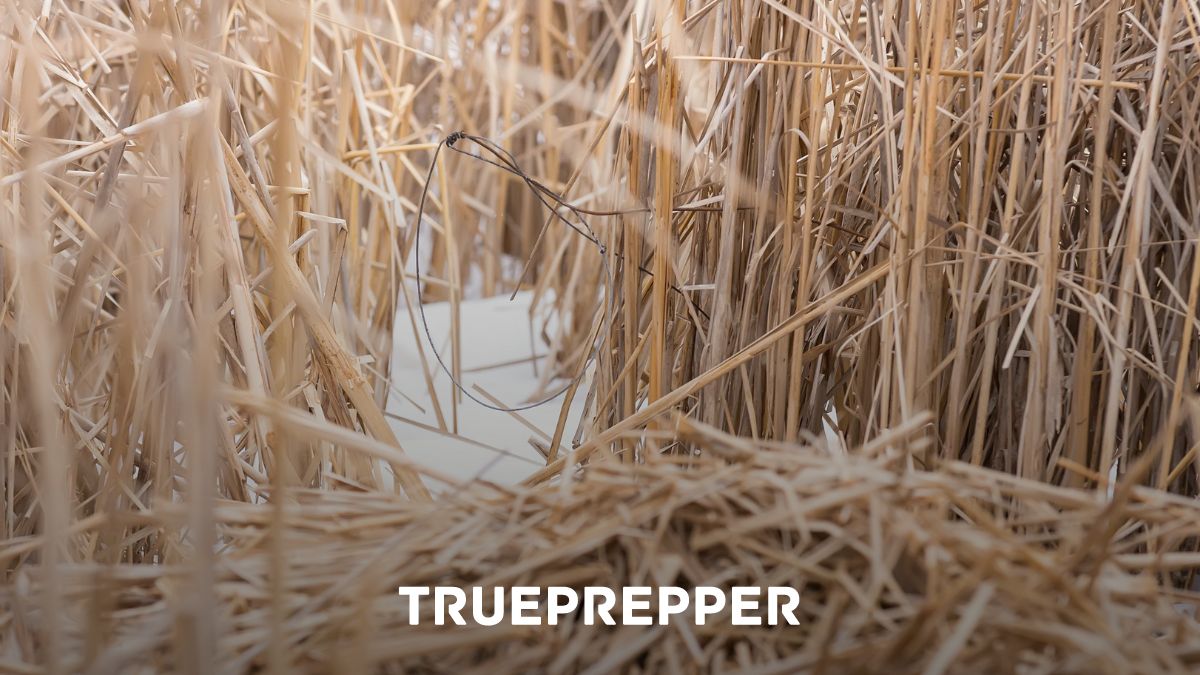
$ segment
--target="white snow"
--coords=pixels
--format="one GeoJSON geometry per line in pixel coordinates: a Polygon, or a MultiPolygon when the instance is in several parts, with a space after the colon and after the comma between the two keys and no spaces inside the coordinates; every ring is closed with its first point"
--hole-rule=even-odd
{"type": "MultiPolygon", "coordinates": [[[[393,388],[388,400],[387,413],[431,427],[425,428],[391,417],[390,421],[406,453],[420,463],[462,481],[478,478],[501,484],[515,484],[545,464],[545,459],[527,441],[536,433],[510,413],[488,409],[460,394],[457,413],[457,438],[437,432],[438,421],[422,370],[422,362],[407,313],[402,310],[393,334],[394,346],[391,372],[393,388]]],[[[477,384],[510,408],[544,397],[564,387],[566,381],[543,382],[544,365],[529,358],[546,356],[548,349],[539,336],[531,334],[530,309],[533,294],[523,291],[510,303],[507,295],[481,300],[467,300],[460,303],[462,384],[475,396],[488,400],[472,387],[477,384]]],[[[455,430],[451,401],[453,383],[436,362],[419,320],[415,315],[417,337],[421,342],[448,431],[455,430]]],[[[434,340],[448,367],[451,363],[449,303],[426,303],[425,311],[434,340]]],[[[548,446],[556,425],[563,397],[559,396],[545,405],[516,414],[544,433],[543,446],[548,446]]],[[[586,387],[582,386],[572,405],[562,444],[568,447],[581,417],[586,387]]],[[[542,326],[541,318],[531,325],[542,326]]]]}

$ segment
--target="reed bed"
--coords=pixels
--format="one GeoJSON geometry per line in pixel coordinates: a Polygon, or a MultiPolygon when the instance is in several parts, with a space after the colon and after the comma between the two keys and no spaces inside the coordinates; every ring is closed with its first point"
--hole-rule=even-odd
{"type": "MultiPolygon", "coordinates": [[[[954,458],[1050,482],[1082,485],[1086,474],[1064,470],[1065,462],[1106,476],[1149,452],[1161,457],[1149,481],[1157,486],[1195,494],[1196,439],[1184,423],[1185,400],[1197,390],[1197,359],[1192,347],[1200,274],[1194,262],[1197,227],[1193,105],[1197,92],[1194,10],[1175,3],[785,3],[765,1],[663,8],[633,59],[623,104],[598,139],[628,195],[614,195],[611,203],[649,208],[610,227],[611,249],[626,254],[619,271],[619,318],[608,336],[594,387],[598,432],[581,453],[613,448],[610,438],[676,408],[737,435],[786,441],[833,426],[849,449],[926,410],[935,414],[927,463],[954,458]],[[652,279],[629,266],[630,259],[655,270],[652,279]]],[[[636,444],[620,448],[635,457],[644,450],[636,444]]]]}
{"type": "MultiPolygon", "coordinates": [[[[1195,625],[1182,615],[1198,549],[1192,500],[1200,487],[1198,320],[1200,13],[1193,2],[1113,0],[879,2],[875,0],[313,0],[309,1],[25,0],[0,5],[0,537],[0,671],[316,670],[719,669],[977,672],[1183,672],[1195,666],[1195,625]],[[458,317],[462,300],[531,289],[557,322],[535,326],[554,346],[545,390],[570,382],[540,468],[519,488],[461,484],[407,459],[386,401],[428,390],[438,433],[456,437],[464,395],[437,396],[439,365],[421,338],[424,377],[410,382],[390,377],[394,331],[420,332],[419,304],[449,302],[453,319],[445,366],[464,382],[458,317]],[[806,631],[768,633],[471,633],[469,650],[416,654],[451,640],[400,630],[388,585],[406,577],[470,584],[510,576],[541,581],[572,568],[586,572],[571,582],[632,583],[671,573],[689,583],[780,580],[813,590],[806,631]],[[515,171],[435,148],[457,130],[509,152],[515,171]],[[567,407],[585,398],[585,420],[569,429],[567,407]]],[[[461,138],[456,148],[481,155],[480,143],[461,138]]]]}
{"type": "MultiPolygon", "coordinates": [[[[1200,626],[1176,607],[1195,607],[1195,593],[1164,593],[1152,575],[1195,565],[1198,555],[1143,553],[1147,540],[1162,535],[1171,540],[1200,535],[1200,507],[1193,501],[1127,483],[1111,503],[1091,491],[1047,485],[957,461],[932,472],[908,468],[917,427],[899,430],[845,457],[813,446],[777,446],[726,435],[684,420],[677,435],[706,450],[697,458],[664,458],[644,464],[595,462],[560,488],[500,488],[479,483],[432,506],[383,493],[295,490],[284,519],[290,571],[276,587],[268,546],[277,519],[269,505],[219,501],[212,514],[223,548],[212,572],[221,631],[211,662],[214,671],[243,672],[265,662],[273,633],[285,646],[289,668],[305,672],[603,673],[607,672],[874,673],[1187,673],[1200,665],[1200,626]],[[424,627],[410,628],[408,601],[395,595],[397,585],[509,586],[528,585],[790,585],[802,591],[797,627],[729,626],[728,610],[698,627],[688,620],[646,627],[588,626],[576,615],[554,626],[434,627],[431,602],[423,606],[424,627]]],[[[165,672],[181,661],[180,616],[192,581],[185,559],[158,565],[125,564],[68,566],[58,579],[69,609],[61,625],[65,655],[95,654],[91,666],[110,672],[165,672]],[[98,619],[87,610],[98,590],[112,599],[113,609],[98,619]]],[[[9,593],[12,609],[5,618],[16,641],[37,631],[41,570],[24,570],[9,593]]],[[[186,523],[185,509],[164,506],[155,523],[186,523]]],[[[95,535],[91,527],[71,535],[84,542],[95,535]]]]}

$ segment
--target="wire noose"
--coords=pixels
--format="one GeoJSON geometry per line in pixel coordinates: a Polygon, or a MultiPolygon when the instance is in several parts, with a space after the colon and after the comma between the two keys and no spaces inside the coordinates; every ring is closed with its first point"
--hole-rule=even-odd
{"type": "Polygon", "coordinates": [[[449,378],[457,390],[479,405],[498,412],[518,412],[542,406],[554,400],[579,383],[596,357],[606,337],[611,331],[611,321],[615,313],[612,271],[608,260],[607,249],[583,217],[583,210],[565,201],[557,194],[524,172],[510,153],[486,139],[468,134],[462,131],[455,131],[444,138],[435,149],[418,205],[414,234],[414,268],[416,276],[417,306],[422,325],[431,350],[442,370],[449,378]],[[445,363],[434,341],[422,300],[421,279],[420,232],[428,191],[443,147],[497,167],[521,179],[533,192],[554,217],[597,247],[606,279],[604,286],[605,301],[597,311],[604,313],[605,330],[598,336],[577,375],[563,387],[541,400],[514,407],[499,406],[479,398],[466,389],[445,363]],[[494,156],[495,160],[467,152],[455,147],[456,142],[467,139],[494,156]],[[579,220],[579,226],[568,220],[559,212],[558,207],[567,209],[579,220]]]}

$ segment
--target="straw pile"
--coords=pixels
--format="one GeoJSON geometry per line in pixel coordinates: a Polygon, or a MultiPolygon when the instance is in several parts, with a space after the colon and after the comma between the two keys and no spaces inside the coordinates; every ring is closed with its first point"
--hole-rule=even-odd
{"type": "MultiPolygon", "coordinates": [[[[1184,673],[1200,668],[1200,626],[1171,605],[1184,600],[1194,612],[1196,595],[1161,593],[1153,573],[1196,564],[1198,556],[1145,553],[1146,544],[1167,544],[1200,534],[1200,504],[1131,486],[1110,502],[1089,491],[1053,487],[956,462],[934,472],[907,469],[912,428],[844,457],[819,448],[765,446],[683,422],[679,436],[706,448],[702,456],[636,465],[611,461],[593,464],[562,487],[509,490],[480,484],[431,507],[379,493],[298,492],[283,514],[289,573],[275,583],[267,541],[273,537],[271,507],[221,502],[213,513],[224,547],[213,572],[219,651],[207,663],[223,671],[243,671],[267,664],[271,631],[278,630],[292,668],[307,672],[601,673],[621,669],[629,672],[1184,673]],[[697,627],[686,619],[654,627],[589,627],[576,615],[556,626],[436,627],[427,602],[421,628],[408,627],[408,601],[394,596],[398,585],[792,585],[803,593],[797,628],[731,627],[726,614],[697,627]]],[[[177,631],[186,630],[194,585],[183,555],[162,565],[87,565],[67,567],[60,582],[70,611],[63,627],[64,666],[75,671],[81,656],[104,672],[166,672],[182,662],[177,631]],[[97,616],[97,593],[113,603],[97,616]]],[[[6,632],[18,646],[38,632],[39,570],[26,570],[7,593],[6,632]]],[[[155,513],[158,522],[185,522],[187,513],[169,507],[155,513]]],[[[82,541],[94,536],[91,528],[72,535],[82,541]]]]}
{"type": "Polygon", "coordinates": [[[1192,667],[1195,626],[1174,610],[1198,563],[1192,499],[1200,490],[1197,230],[1200,226],[1200,10],[1194,2],[1122,0],[880,2],[876,0],[311,0],[21,0],[0,4],[0,657],[0,670],[163,669],[179,663],[284,672],[326,664],[429,668],[735,668],[787,658],[778,668],[1072,671],[1192,667]],[[428,389],[432,426],[454,438],[463,396],[438,397],[428,351],[420,382],[390,379],[393,331],[418,331],[417,304],[445,300],[454,322],[443,354],[461,380],[460,301],[530,288],[569,328],[549,335],[562,381],[584,374],[540,448],[547,461],[519,490],[459,485],[406,457],[386,401],[428,389]],[[419,657],[402,652],[444,642],[399,631],[390,586],[402,578],[468,582],[581,568],[603,583],[633,583],[669,574],[695,584],[729,568],[729,579],[795,581],[811,591],[809,629],[775,634],[564,633],[514,636],[473,632],[476,647],[419,657]],[[432,149],[457,128],[498,144],[528,176],[581,210],[599,246],[551,219],[531,184],[486,163],[432,149]],[[567,429],[566,405],[583,396],[589,412],[579,429],[567,429]],[[425,254],[419,293],[412,259],[418,234],[425,254]]]}

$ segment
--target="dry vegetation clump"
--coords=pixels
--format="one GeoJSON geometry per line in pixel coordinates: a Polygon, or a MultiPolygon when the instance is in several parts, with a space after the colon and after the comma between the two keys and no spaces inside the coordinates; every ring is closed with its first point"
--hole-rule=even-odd
{"type": "MultiPolygon", "coordinates": [[[[1195,8],[1175,2],[758,2],[660,7],[648,27],[611,125],[596,133],[628,195],[610,194],[611,205],[646,205],[651,213],[625,216],[609,230],[612,249],[654,271],[653,277],[619,264],[620,316],[606,342],[594,389],[598,432],[582,453],[613,448],[612,438],[679,406],[697,419],[743,436],[791,440],[830,424],[850,448],[927,410],[935,414],[929,458],[959,459],[1046,481],[1084,485],[1083,474],[1064,470],[1063,461],[1104,475],[1149,452],[1161,456],[1150,483],[1195,495],[1197,438],[1182,421],[1197,384],[1196,311],[1199,290],[1195,102],[1200,95],[1195,8]]],[[[628,453],[654,451],[626,442],[628,453]]]]}
{"type": "MultiPolygon", "coordinates": [[[[588,672],[901,673],[1185,673],[1200,667],[1200,626],[1171,605],[1190,596],[1163,594],[1151,573],[1194,565],[1198,556],[1144,554],[1146,539],[1167,528],[1172,539],[1200,535],[1200,504],[1127,484],[1112,503],[1084,490],[1055,487],[954,461],[933,472],[905,469],[911,458],[899,449],[920,431],[914,426],[846,456],[807,446],[768,446],[683,422],[680,437],[705,449],[696,459],[664,458],[641,465],[609,461],[593,464],[560,487],[506,489],[479,483],[432,506],[380,493],[296,490],[284,516],[288,575],[275,581],[269,546],[275,517],[270,506],[221,501],[213,514],[223,549],[212,572],[221,628],[212,665],[239,672],[264,661],[272,636],[283,643],[292,668],[311,672],[548,673],[588,672]],[[395,595],[395,586],[623,585],[790,585],[802,591],[798,627],[730,627],[727,610],[698,627],[688,620],[647,627],[586,626],[581,615],[568,616],[559,626],[434,627],[432,603],[423,604],[423,627],[408,627],[408,601],[395,595]]],[[[59,578],[69,608],[62,625],[64,653],[79,656],[94,648],[97,665],[115,672],[167,672],[180,656],[177,632],[191,581],[184,559],[160,565],[70,566],[59,578]],[[88,611],[99,589],[114,603],[99,618],[88,611]]],[[[11,635],[31,635],[42,618],[36,603],[43,571],[28,568],[9,592],[11,635]]],[[[160,522],[186,521],[186,512],[172,507],[159,512],[160,522]]]]}
{"type": "Polygon", "coordinates": [[[0,672],[148,669],[397,669],[759,668],[1035,672],[1180,672],[1196,667],[1196,625],[1177,612],[1198,562],[1193,499],[1200,491],[1200,361],[1195,343],[1200,299],[1200,10],[1194,2],[1122,0],[439,0],[16,0],[0,4],[0,642],[0,672]],[[549,334],[561,382],[573,379],[541,468],[522,487],[461,486],[405,455],[386,401],[428,389],[438,433],[457,437],[463,396],[437,396],[438,366],[425,350],[422,378],[390,378],[394,331],[420,332],[417,304],[445,300],[453,320],[445,363],[462,374],[460,302],[530,288],[569,328],[549,334]],[[388,585],[423,580],[545,583],[572,568],[575,583],[659,580],[797,583],[812,591],[806,631],[608,633],[564,627],[552,635],[475,631],[469,644],[400,629],[388,585]],[[545,191],[489,163],[433,149],[457,129],[502,147],[545,191]],[[546,213],[547,193],[568,201],[600,242],[589,241],[546,213]],[[587,400],[584,423],[567,427],[569,402],[587,400]],[[423,257],[418,293],[413,256],[418,233],[423,257]]]}

